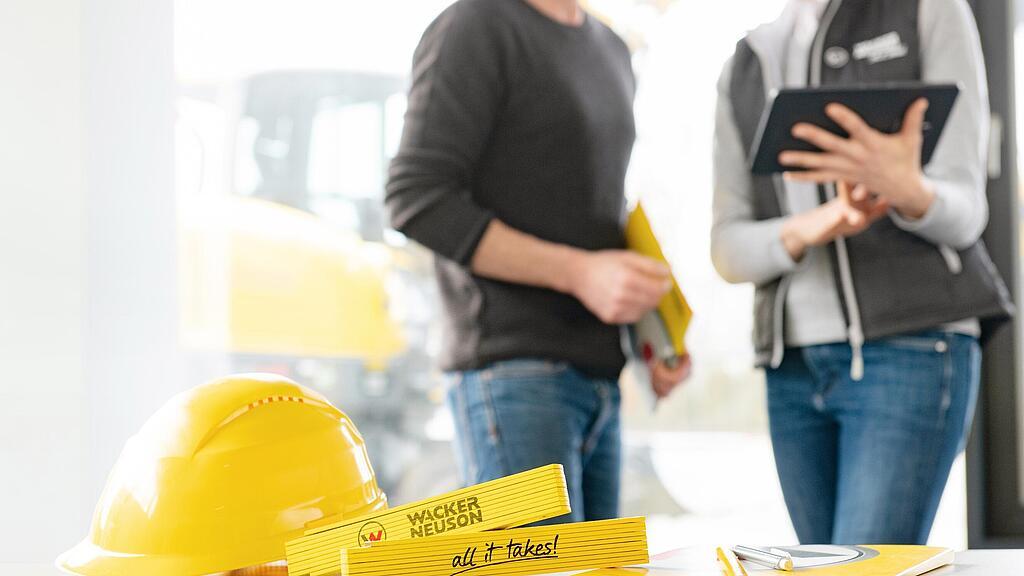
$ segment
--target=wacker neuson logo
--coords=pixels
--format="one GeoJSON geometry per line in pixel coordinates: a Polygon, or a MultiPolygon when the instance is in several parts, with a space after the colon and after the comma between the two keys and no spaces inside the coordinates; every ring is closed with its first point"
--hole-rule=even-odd
{"type": "Polygon", "coordinates": [[[407,515],[411,525],[410,534],[411,538],[430,536],[479,523],[484,520],[481,508],[476,497],[468,497],[429,508],[425,508],[407,515]]]}
{"type": "Polygon", "coordinates": [[[362,547],[369,546],[375,543],[386,540],[386,531],[381,523],[374,521],[367,521],[360,529],[357,540],[358,545],[362,547]]]}

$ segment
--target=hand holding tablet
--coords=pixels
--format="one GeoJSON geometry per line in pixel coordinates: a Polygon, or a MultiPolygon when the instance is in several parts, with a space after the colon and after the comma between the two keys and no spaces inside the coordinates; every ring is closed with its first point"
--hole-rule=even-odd
{"type": "Polygon", "coordinates": [[[821,152],[821,148],[794,136],[791,129],[798,124],[805,123],[820,127],[842,139],[851,136],[826,110],[830,104],[839,104],[853,112],[875,131],[887,134],[898,133],[903,126],[904,117],[913,103],[922,98],[928,101],[929,105],[922,124],[922,163],[928,164],[959,93],[959,88],[954,84],[932,85],[917,83],[902,83],[848,88],[816,88],[779,90],[772,98],[762,119],[753,150],[751,168],[754,174],[762,175],[785,172],[791,169],[779,163],[779,155],[785,151],[821,152]]]}
{"type": "Polygon", "coordinates": [[[956,85],[930,86],[917,84],[873,88],[784,90],[777,95],[762,124],[752,169],[756,173],[786,172],[786,179],[818,183],[848,182],[883,198],[903,216],[914,219],[924,216],[935,196],[921,170],[933,153],[958,93],[956,85]]]}

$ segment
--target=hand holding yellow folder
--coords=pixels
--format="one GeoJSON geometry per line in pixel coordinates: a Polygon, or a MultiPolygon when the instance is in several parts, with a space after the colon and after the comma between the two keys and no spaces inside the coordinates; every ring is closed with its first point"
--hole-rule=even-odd
{"type": "MultiPolygon", "coordinates": [[[[636,328],[638,355],[646,360],[658,359],[672,366],[677,358],[685,356],[687,352],[685,338],[693,313],[677,281],[673,275],[671,289],[663,298],[656,310],[649,313],[636,324],[636,328]]],[[[668,262],[652,229],[642,206],[638,204],[630,214],[625,229],[626,244],[629,249],[666,264],[668,262]]]]}

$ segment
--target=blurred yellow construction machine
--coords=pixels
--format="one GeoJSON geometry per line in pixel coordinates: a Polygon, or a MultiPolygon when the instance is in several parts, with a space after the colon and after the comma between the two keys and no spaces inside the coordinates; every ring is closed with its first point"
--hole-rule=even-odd
{"type": "MultiPolygon", "coordinates": [[[[272,372],[300,379],[343,406],[367,432],[370,452],[389,452],[377,472],[387,490],[400,495],[403,481],[421,485],[424,479],[406,477],[410,470],[421,470],[428,479],[435,473],[407,465],[431,448],[423,429],[436,412],[430,359],[437,303],[429,254],[387,227],[382,198],[387,166],[401,130],[406,82],[401,77],[346,71],[285,71],[261,73],[237,82],[182,86],[178,107],[177,162],[180,233],[181,335],[189,357],[190,378],[201,380],[226,372],[272,372]],[[401,397],[403,402],[380,402],[385,397],[401,397]]],[[[434,482],[443,490],[449,475],[439,475],[434,482]]],[[[447,447],[437,446],[438,453],[447,456],[447,447]]]]}

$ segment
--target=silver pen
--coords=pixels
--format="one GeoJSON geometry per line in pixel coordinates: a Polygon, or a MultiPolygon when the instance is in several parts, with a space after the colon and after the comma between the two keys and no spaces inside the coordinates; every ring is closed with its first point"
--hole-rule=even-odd
{"type": "Polygon", "coordinates": [[[781,550],[782,554],[778,554],[760,549],[741,545],[737,545],[732,550],[739,559],[751,562],[772,569],[786,571],[793,571],[793,564],[792,557],[781,550]]]}

